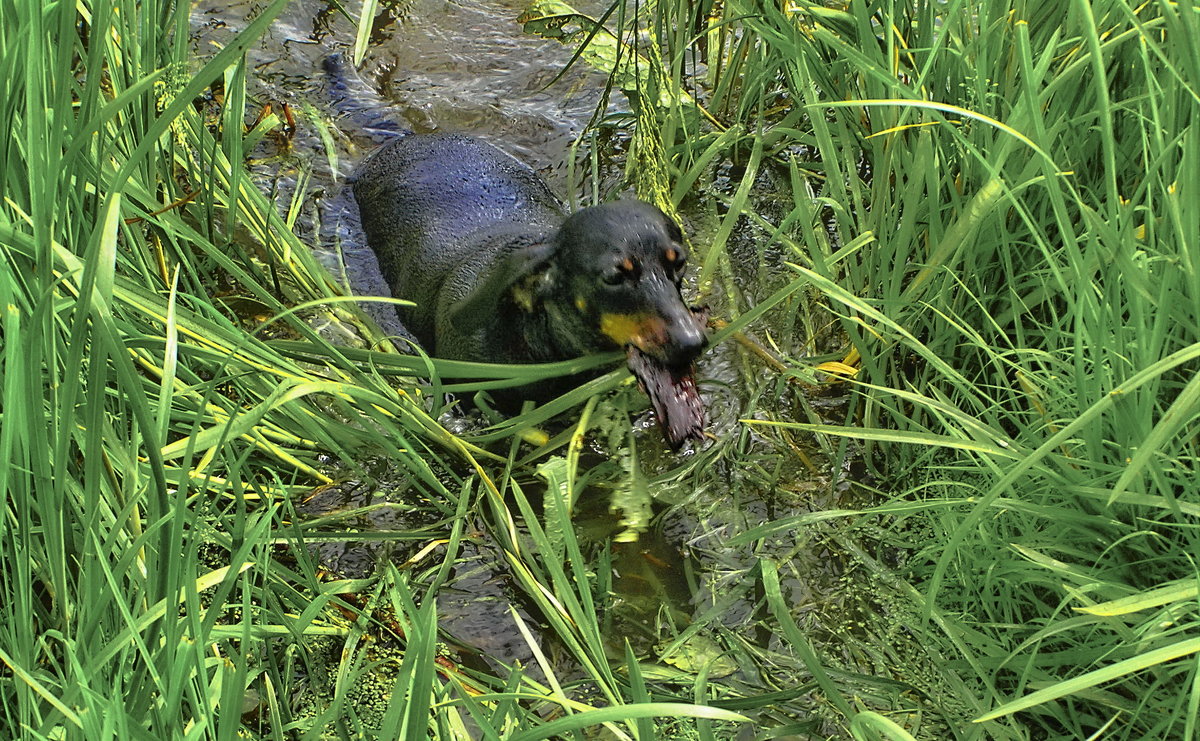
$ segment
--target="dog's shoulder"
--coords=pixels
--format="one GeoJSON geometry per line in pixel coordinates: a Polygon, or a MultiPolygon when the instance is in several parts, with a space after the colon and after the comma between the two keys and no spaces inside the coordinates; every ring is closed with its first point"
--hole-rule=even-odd
{"type": "Polygon", "coordinates": [[[537,359],[539,347],[530,347],[531,326],[537,323],[544,296],[555,282],[554,256],[558,248],[552,230],[532,230],[523,224],[505,224],[482,230],[467,241],[472,247],[448,272],[439,292],[436,311],[438,353],[444,356],[465,359],[491,359],[497,362],[530,362],[537,359]]]}

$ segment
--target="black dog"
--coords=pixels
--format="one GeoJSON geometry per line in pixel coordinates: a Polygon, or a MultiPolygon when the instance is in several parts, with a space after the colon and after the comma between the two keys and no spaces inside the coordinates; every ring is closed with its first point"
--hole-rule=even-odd
{"type": "Polygon", "coordinates": [[[367,159],[355,176],[354,193],[368,240],[394,296],[415,302],[416,307],[399,309],[402,321],[430,354],[449,359],[505,363],[551,362],[624,347],[629,348],[630,365],[652,398],[669,441],[674,445],[702,436],[703,413],[691,374],[691,364],[707,343],[700,313],[686,306],[679,291],[687,256],[679,228],[657,208],[637,200],[593,206],[566,217],[560,203],[530,168],[478,139],[463,136],[409,134],[384,145],[367,159]]]}

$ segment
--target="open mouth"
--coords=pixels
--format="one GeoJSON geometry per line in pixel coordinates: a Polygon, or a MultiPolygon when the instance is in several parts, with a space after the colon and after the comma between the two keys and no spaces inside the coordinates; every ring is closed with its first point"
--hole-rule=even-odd
{"type": "Polygon", "coordinates": [[[688,439],[700,440],[704,437],[705,410],[697,388],[691,364],[681,367],[671,367],[631,345],[627,347],[627,360],[629,368],[649,397],[664,435],[673,449],[678,449],[688,439]]]}

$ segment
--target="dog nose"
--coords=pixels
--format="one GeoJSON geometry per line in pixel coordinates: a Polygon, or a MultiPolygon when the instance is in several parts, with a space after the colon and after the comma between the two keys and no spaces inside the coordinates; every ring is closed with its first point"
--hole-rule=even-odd
{"type": "Polygon", "coordinates": [[[664,348],[667,362],[673,366],[680,366],[689,365],[701,352],[708,345],[708,339],[704,331],[702,322],[689,312],[687,316],[681,317],[671,324],[668,334],[669,340],[664,348]]]}

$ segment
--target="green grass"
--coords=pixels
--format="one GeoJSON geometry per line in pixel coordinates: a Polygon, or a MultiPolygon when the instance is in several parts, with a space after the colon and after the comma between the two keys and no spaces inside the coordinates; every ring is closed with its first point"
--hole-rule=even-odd
{"type": "MultiPolygon", "coordinates": [[[[603,655],[594,628],[568,645],[600,675],[605,708],[517,673],[483,677],[439,659],[436,594],[455,564],[469,516],[488,502],[511,521],[496,484],[516,461],[478,447],[479,442],[507,440],[554,412],[622,381],[613,373],[554,406],[502,424],[469,442],[449,434],[434,420],[442,390],[457,390],[455,378],[487,376],[498,386],[579,370],[613,358],[577,360],[548,369],[480,368],[331,344],[316,327],[340,323],[369,346],[381,340],[291,232],[297,204],[268,201],[243,167],[256,142],[283,124],[272,115],[247,132],[246,51],[286,4],[272,2],[240,34],[202,65],[189,58],[186,3],[0,3],[5,124],[11,133],[0,152],[3,336],[1,453],[4,500],[0,623],[0,736],[7,738],[220,738],[424,737],[428,728],[465,738],[468,721],[532,738],[603,723],[644,722],[655,716],[737,718],[716,708],[630,699],[603,655]],[[328,575],[304,545],[358,536],[357,510],[313,518],[300,504],[323,485],[380,480],[370,461],[384,459],[391,504],[422,512],[423,526],[374,532],[364,537],[412,554],[414,563],[367,580],[328,575]],[[417,390],[417,377],[433,377],[430,393],[417,390]]],[[[512,540],[505,547],[534,594],[538,581],[574,579],[561,570],[527,572],[530,547],[512,540]]],[[[555,625],[572,636],[589,594],[555,625]]],[[[547,441],[533,461],[563,447],[562,439],[547,441]]],[[[559,541],[574,543],[569,524],[559,522],[559,541]]]]}
{"type": "MultiPolygon", "coordinates": [[[[313,327],[330,319],[358,322],[351,305],[335,303],[332,284],[242,168],[247,143],[263,132],[243,130],[245,51],[286,3],[274,2],[238,37],[201,67],[189,61],[187,4],[128,3],[79,4],[2,3],[5,141],[0,167],[6,201],[0,209],[4,319],[2,456],[5,499],[2,592],[0,723],[5,738],[238,738],[244,702],[276,738],[310,726],[282,698],[297,692],[295,665],[312,665],[307,642],[352,636],[358,628],[328,608],[374,586],[322,581],[304,548],[279,549],[303,532],[293,504],[318,484],[359,472],[367,453],[386,456],[409,475],[409,484],[449,520],[462,505],[463,480],[453,472],[482,452],[443,431],[397,378],[416,365],[361,364],[322,338],[313,327]],[[192,102],[219,80],[229,103],[215,119],[192,102]],[[246,688],[264,699],[256,710],[246,688]]],[[[427,646],[400,665],[407,683],[426,681],[432,661],[427,646]]],[[[354,728],[336,701],[313,711],[325,725],[354,728]]],[[[431,606],[412,611],[414,624],[429,626],[431,606]]],[[[406,588],[401,578],[382,593],[388,600],[406,588]]],[[[450,533],[444,525],[424,537],[450,533]]]]}
{"type": "Polygon", "coordinates": [[[699,456],[662,460],[629,430],[627,373],[616,371],[548,406],[459,438],[437,424],[442,391],[524,382],[611,358],[540,368],[474,367],[365,349],[381,339],[292,234],[302,188],[286,203],[265,197],[243,162],[283,122],[271,115],[250,130],[245,52],[285,4],[276,2],[206,63],[188,58],[188,6],[163,2],[51,4],[0,0],[0,121],[10,133],[0,150],[0,337],[0,492],[0,737],[30,739],[578,737],[604,723],[618,737],[720,739],[750,717],[758,737],[950,738],[1191,738],[1200,718],[1196,448],[1200,355],[1200,51],[1200,12],[1186,4],[1109,2],[664,3],[614,6],[603,35],[567,7],[540,3],[595,45],[578,59],[614,69],[629,114],[594,123],[632,131],[629,182],[695,225],[700,287],[733,330],[748,330],[778,361],[764,371],[759,354],[728,349],[737,387],[723,397],[745,421],[699,456]],[[658,582],[643,614],[619,584],[633,569],[606,540],[582,532],[575,505],[612,491],[634,512],[654,498],[693,523],[680,579],[697,601],[680,607],[658,582]],[[513,596],[507,633],[525,636],[530,663],[502,670],[440,633],[437,594],[452,587],[481,542],[496,550],[513,596]],[[394,557],[366,578],[339,577],[302,545],[349,538],[387,547],[394,557]],[[382,499],[313,516],[304,500],[361,481],[382,499]],[[837,368],[849,400],[835,425],[808,388],[837,368]],[[838,488],[838,471],[856,460],[868,466],[877,491],[838,488]],[[361,518],[388,507],[412,516],[402,527],[364,532],[361,518]],[[571,407],[579,423],[547,438],[531,428],[571,407]],[[331,342],[318,327],[343,325],[363,346],[331,342]],[[583,433],[599,440],[610,460],[588,454],[583,433]],[[834,472],[806,487],[809,464],[834,472]]]}
{"type": "MultiPolygon", "coordinates": [[[[840,319],[847,351],[860,358],[853,408],[844,427],[779,420],[788,429],[860,440],[895,498],[880,510],[900,516],[882,522],[897,533],[916,523],[930,535],[899,576],[921,618],[913,627],[962,677],[961,700],[978,723],[953,729],[959,737],[1083,737],[1105,728],[1106,738],[1191,737],[1200,712],[1195,586],[1197,361],[1200,356],[1196,179],[1200,73],[1196,53],[1200,12],[1171,3],[934,3],[758,4],[726,3],[707,27],[708,110],[731,131],[694,136],[677,110],[661,111],[671,164],[679,178],[715,156],[745,162],[744,186],[766,169],[793,206],[780,212],[772,194],[742,187],[725,193],[729,208],[705,266],[716,276],[729,258],[719,237],[757,223],[802,278],[840,319]]],[[[644,24],[664,28],[674,84],[691,79],[698,37],[682,20],[698,6],[666,3],[644,24]]],[[[800,337],[785,363],[802,367],[813,350],[800,337]]]]}

